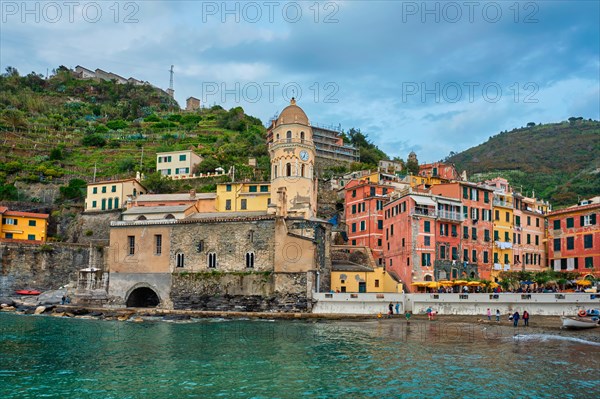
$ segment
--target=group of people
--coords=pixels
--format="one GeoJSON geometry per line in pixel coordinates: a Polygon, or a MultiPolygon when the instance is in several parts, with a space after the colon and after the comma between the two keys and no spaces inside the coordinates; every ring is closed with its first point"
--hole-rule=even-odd
{"type": "Polygon", "coordinates": [[[71,299],[69,295],[65,296],[63,295],[61,299],[61,305],[69,304],[71,303],[71,299]]]}
{"type": "MultiPolygon", "coordinates": [[[[512,320],[513,322],[514,327],[518,327],[518,323],[521,318],[523,319],[524,326],[529,326],[529,320],[530,316],[528,312],[526,311],[525,310],[521,316],[518,311],[514,311],[516,312],[509,316],[509,320],[512,320]]],[[[500,320],[501,313],[499,309],[496,309],[495,316],[496,322],[499,322],[500,320]]],[[[492,315],[491,309],[487,307],[487,312],[486,312],[488,320],[491,321],[492,315]]]]}

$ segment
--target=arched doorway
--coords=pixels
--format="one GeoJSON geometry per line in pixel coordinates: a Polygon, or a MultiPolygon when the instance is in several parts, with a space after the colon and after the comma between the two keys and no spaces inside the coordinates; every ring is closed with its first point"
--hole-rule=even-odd
{"type": "Polygon", "coordinates": [[[152,289],[145,286],[144,286],[133,289],[127,298],[126,303],[126,307],[155,307],[160,304],[160,300],[156,292],[152,289]]]}

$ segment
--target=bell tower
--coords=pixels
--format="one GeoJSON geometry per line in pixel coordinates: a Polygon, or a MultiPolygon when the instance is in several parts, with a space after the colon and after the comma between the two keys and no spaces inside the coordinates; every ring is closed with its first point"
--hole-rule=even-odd
{"type": "Polygon", "coordinates": [[[316,153],[313,138],[313,133],[308,118],[302,109],[297,104],[293,97],[288,105],[281,113],[271,126],[272,141],[269,146],[271,169],[271,204],[268,212],[284,216],[310,218],[316,215],[316,184],[314,176],[315,157],[316,153]],[[285,195],[280,194],[285,191],[285,195]],[[285,200],[285,204],[280,202],[285,200]]]}

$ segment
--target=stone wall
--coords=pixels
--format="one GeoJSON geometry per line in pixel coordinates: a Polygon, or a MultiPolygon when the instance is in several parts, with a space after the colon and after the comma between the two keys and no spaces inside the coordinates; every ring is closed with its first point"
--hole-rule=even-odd
{"type": "Polygon", "coordinates": [[[119,220],[121,212],[120,210],[97,213],[83,213],[79,214],[72,212],[63,212],[56,220],[56,234],[63,237],[66,242],[85,244],[94,243],[92,244],[108,245],[110,229],[110,222],[119,220]]]}
{"type": "Polygon", "coordinates": [[[306,288],[306,273],[297,273],[293,275],[282,275],[269,272],[212,272],[190,273],[183,272],[172,274],[171,300],[174,309],[262,312],[267,311],[299,312],[309,310],[306,288]],[[285,291],[276,292],[274,288],[276,281],[285,291]]]}
{"type": "Polygon", "coordinates": [[[26,243],[0,242],[0,295],[9,295],[20,289],[33,289],[42,291],[53,290],[72,282],[76,283],[78,270],[92,266],[104,270],[106,252],[103,247],[87,246],[59,243],[39,245],[26,243]],[[90,250],[92,251],[90,263],[90,250]]]}

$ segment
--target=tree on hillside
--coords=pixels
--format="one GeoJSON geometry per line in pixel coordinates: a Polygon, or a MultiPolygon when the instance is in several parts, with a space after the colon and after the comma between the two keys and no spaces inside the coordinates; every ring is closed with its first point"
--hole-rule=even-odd
{"type": "Polygon", "coordinates": [[[347,135],[349,142],[360,150],[360,162],[374,166],[377,165],[380,160],[388,158],[387,155],[374,144],[368,140],[368,136],[360,131],[360,129],[351,128],[348,132],[347,135]]]}
{"type": "Polygon", "coordinates": [[[407,172],[413,175],[417,175],[419,171],[419,166],[418,162],[412,159],[409,159],[406,163],[406,168],[407,172]]]}
{"type": "Polygon", "coordinates": [[[163,175],[159,172],[155,172],[146,176],[142,183],[149,191],[155,194],[166,194],[175,192],[177,183],[168,177],[163,175]]]}
{"type": "Polygon", "coordinates": [[[21,111],[16,109],[5,109],[2,113],[2,121],[9,126],[11,126],[14,131],[20,130],[27,126],[27,122],[25,114],[21,111]]]}

